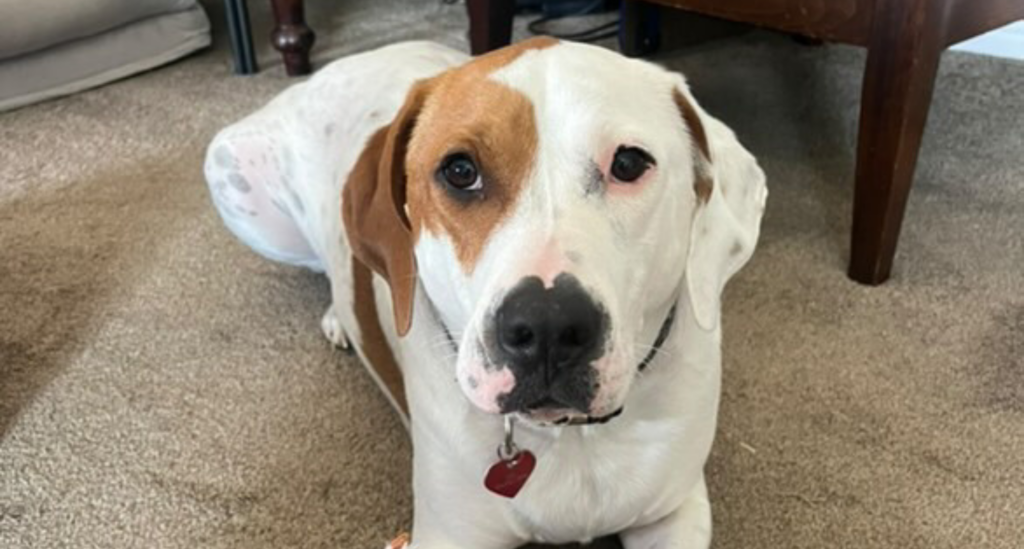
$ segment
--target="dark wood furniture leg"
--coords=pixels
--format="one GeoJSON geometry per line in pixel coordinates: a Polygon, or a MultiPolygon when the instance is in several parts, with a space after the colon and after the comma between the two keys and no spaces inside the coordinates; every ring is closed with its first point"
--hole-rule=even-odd
{"type": "Polygon", "coordinates": [[[311,73],[310,51],[315,40],[315,34],[306,23],[304,17],[304,5],[303,0],[271,0],[276,25],[271,36],[273,46],[282,54],[287,74],[292,77],[311,73]]]}
{"type": "Polygon", "coordinates": [[[246,0],[225,0],[225,9],[231,43],[234,62],[235,74],[248,75],[258,72],[258,67],[254,49],[246,0]]]}
{"type": "Polygon", "coordinates": [[[515,9],[515,0],[467,0],[467,9],[470,21],[470,35],[471,51],[474,56],[508,45],[511,41],[512,27],[515,9]]]}
{"type": "Polygon", "coordinates": [[[631,57],[641,57],[655,52],[660,45],[660,33],[659,6],[638,0],[623,0],[620,10],[621,18],[619,33],[619,46],[622,53],[631,57]]]}
{"type": "Polygon", "coordinates": [[[945,46],[948,10],[945,3],[928,0],[877,0],[863,86],[853,212],[853,222],[849,276],[860,283],[879,285],[889,277],[930,105],[941,54],[945,46]]]}

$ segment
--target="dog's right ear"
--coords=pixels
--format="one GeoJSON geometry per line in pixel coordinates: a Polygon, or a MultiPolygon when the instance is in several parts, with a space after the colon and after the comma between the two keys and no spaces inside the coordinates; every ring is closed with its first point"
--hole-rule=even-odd
{"type": "Polygon", "coordinates": [[[390,287],[396,331],[403,337],[410,330],[417,274],[411,225],[405,210],[407,177],[405,161],[409,141],[418,116],[432,88],[431,80],[416,82],[409,91],[404,104],[392,122],[379,130],[370,138],[349,176],[343,191],[343,220],[350,248],[355,257],[387,281],[390,287]]]}
{"type": "Polygon", "coordinates": [[[710,331],[718,328],[721,305],[720,300],[725,284],[750,258],[757,241],[767,193],[764,173],[753,156],[740,143],[733,132],[721,122],[705,113],[695,101],[684,81],[680,78],[673,94],[683,122],[691,137],[694,159],[694,191],[697,204],[690,232],[690,243],[686,271],[686,280],[695,319],[702,329],[710,331]]]}

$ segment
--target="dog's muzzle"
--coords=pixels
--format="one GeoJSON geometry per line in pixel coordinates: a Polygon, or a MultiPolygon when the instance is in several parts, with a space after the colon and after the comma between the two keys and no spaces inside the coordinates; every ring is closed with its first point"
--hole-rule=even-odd
{"type": "Polygon", "coordinates": [[[524,413],[540,410],[566,410],[587,413],[596,392],[596,372],[591,364],[603,355],[609,326],[608,314],[590,296],[575,277],[563,273],[547,288],[539,277],[525,277],[507,294],[495,312],[492,326],[485,339],[489,357],[499,366],[509,368],[517,380],[513,391],[501,397],[499,405],[503,413],[517,412],[524,413]]]}
{"type": "MultiPolygon", "coordinates": [[[[482,344],[489,362],[487,368],[492,371],[508,368],[516,380],[512,391],[498,397],[497,404],[502,414],[516,414],[535,423],[561,425],[586,425],[606,423],[623,413],[622,407],[602,416],[589,415],[589,410],[597,390],[597,371],[592,364],[603,356],[610,327],[609,315],[582,287],[576,278],[562,273],[549,288],[537,277],[526,277],[508,293],[496,309],[489,329],[484,332],[482,344]]],[[[637,366],[637,371],[643,371],[652,362],[670,334],[674,323],[676,309],[674,305],[666,316],[650,349],[637,366]]],[[[453,349],[458,352],[458,345],[443,322],[442,327],[453,349]]]]}

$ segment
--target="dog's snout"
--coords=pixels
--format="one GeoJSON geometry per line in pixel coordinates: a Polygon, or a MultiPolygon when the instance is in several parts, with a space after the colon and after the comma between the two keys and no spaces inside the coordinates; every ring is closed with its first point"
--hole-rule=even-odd
{"type": "Polygon", "coordinates": [[[561,369],[576,366],[599,355],[605,327],[604,316],[600,308],[574,277],[564,274],[557,277],[552,287],[546,288],[540,278],[530,277],[523,280],[506,296],[495,315],[495,334],[498,350],[506,361],[522,369],[543,369],[548,382],[561,369]]]}

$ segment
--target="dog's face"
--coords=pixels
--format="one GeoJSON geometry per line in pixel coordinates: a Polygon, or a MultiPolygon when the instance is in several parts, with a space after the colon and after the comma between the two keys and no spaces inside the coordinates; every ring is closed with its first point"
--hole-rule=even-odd
{"type": "Polygon", "coordinates": [[[436,342],[456,349],[456,377],[467,398],[481,410],[493,413],[520,413],[538,421],[608,417],[622,408],[633,380],[684,292],[698,321],[707,330],[717,330],[718,297],[726,279],[748,259],[755,241],[765,193],[763,173],[726,128],[699,111],[680,76],[599,48],[547,40],[534,40],[485,56],[416,86],[389,131],[377,186],[390,181],[390,198],[384,199],[408,231],[406,243],[414,257],[389,261],[395,264],[414,263],[415,271],[399,274],[394,267],[377,268],[391,281],[400,331],[411,303],[399,303],[411,289],[393,290],[401,276],[417,276],[451,338],[436,342]]]}

